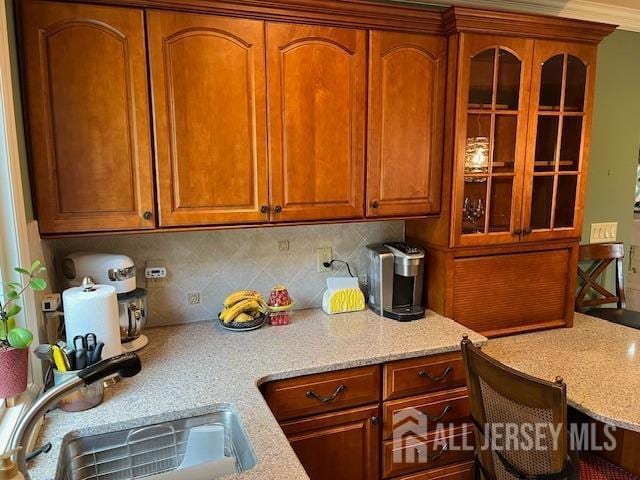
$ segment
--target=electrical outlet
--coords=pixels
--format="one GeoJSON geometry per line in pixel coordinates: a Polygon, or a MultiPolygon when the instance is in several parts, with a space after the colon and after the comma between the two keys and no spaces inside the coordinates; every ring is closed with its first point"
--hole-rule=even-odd
{"type": "Polygon", "coordinates": [[[289,241],[287,240],[282,240],[278,242],[278,248],[280,252],[284,252],[289,251],[289,241]]]}
{"type": "Polygon", "coordinates": [[[617,222],[607,222],[603,223],[592,223],[590,233],[590,243],[602,243],[615,242],[617,235],[617,222]]]}
{"type": "Polygon", "coordinates": [[[191,292],[186,294],[186,298],[188,306],[189,305],[196,305],[200,303],[200,292],[191,292]]]}
{"type": "Polygon", "coordinates": [[[332,247],[327,247],[325,248],[317,248],[317,272],[328,272],[332,271],[331,266],[327,267],[323,266],[325,262],[329,262],[333,259],[332,254],[332,247]]]}
{"type": "Polygon", "coordinates": [[[145,274],[146,286],[148,289],[161,288],[167,286],[168,280],[168,271],[166,267],[166,260],[162,259],[145,260],[145,268],[144,272],[145,274]]]}

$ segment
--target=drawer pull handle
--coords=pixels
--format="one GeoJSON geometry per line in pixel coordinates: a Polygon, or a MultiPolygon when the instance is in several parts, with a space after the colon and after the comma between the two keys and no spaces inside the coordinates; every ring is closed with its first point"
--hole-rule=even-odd
{"type": "Polygon", "coordinates": [[[329,403],[336,399],[338,395],[346,389],[346,385],[340,384],[336,389],[332,395],[328,396],[322,396],[318,395],[314,390],[308,390],[305,395],[309,398],[314,398],[323,403],[329,403]]]}
{"type": "Polygon", "coordinates": [[[449,447],[448,443],[445,443],[442,447],[436,454],[431,457],[431,460],[436,460],[440,458],[448,449],[449,447]]]}
{"type": "Polygon", "coordinates": [[[449,405],[446,405],[440,414],[436,416],[432,416],[427,413],[422,412],[424,413],[423,414],[429,421],[436,422],[440,420],[450,411],[451,407],[450,403],[449,405]]]}
{"type": "Polygon", "coordinates": [[[440,382],[441,381],[446,377],[453,371],[453,367],[449,366],[443,371],[443,373],[438,376],[434,376],[432,375],[428,372],[423,370],[418,373],[419,376],[423,378],[427,378],[428,379],[434,383],[440,382]]]}

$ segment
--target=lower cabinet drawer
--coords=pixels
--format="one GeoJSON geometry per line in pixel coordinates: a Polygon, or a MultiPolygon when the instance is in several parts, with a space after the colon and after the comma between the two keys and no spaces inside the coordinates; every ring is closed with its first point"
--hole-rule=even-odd
{"type": "Polygon", "coordinates": [[[449,429],[445,432],[432,432],[425,436],[418,436],[412,435],[412,426],[410,422],[405,426],[407,435],[394,440],[385,441],[383,445],[382,462],[382,475],[385,479],[464,461],[471,460],[474,454],[473,448],[474,442],[473,427],[469,424],[449,429]]]}
{"type": "Polygon", "coordinates": [[[466,382],[464,366],[461,351],[397,361],[385,364],[383,378],[383,398],[387,400],[439,391],[464,386],[466,382]]]}
{"type": "Polygon", "coordinates": [[[265,385],[264,392],[266,400],[275,417],[280,420],[302,417],[351,407],[379,402],[380,396],[380,367],[376,365],[317,374],[270,382],[265,385]]]}
{"type": "Polygon", "coordinates": [[[405,476],[399,477],[394,480],[474,480],[474,462],[472,461],[429,470],[405,476]]]}
{"type": "Polygon", "coordinates": [[[418,423],[414,431],[415,435],[425,435],[438,424],[461,424],[467,422],[470,416],[468,393],[466,386],[456,389],[404,399],[385,402],[383,408],[383,439],[392,439],[394,425],[398,425],[401,429],[405,421],[412,420],[418,423]]]}

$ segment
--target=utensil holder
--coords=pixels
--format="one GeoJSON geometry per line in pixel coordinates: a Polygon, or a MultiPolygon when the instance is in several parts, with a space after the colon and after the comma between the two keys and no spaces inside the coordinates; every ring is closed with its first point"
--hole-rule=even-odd
{"type": "MultiPolygon", "coordinates": [[[[78,389],[60,400],[58,406],[61,410],[69,412],[76,412],[90,409],[102,403],[104,392],[103,382],[100,381],[93,384],[78,389]]],[[[54,379],[54,385],[59,385],[66,382],[76,375],[80,371],[71,371],[63,372],[53,369],[54,379]]]]}

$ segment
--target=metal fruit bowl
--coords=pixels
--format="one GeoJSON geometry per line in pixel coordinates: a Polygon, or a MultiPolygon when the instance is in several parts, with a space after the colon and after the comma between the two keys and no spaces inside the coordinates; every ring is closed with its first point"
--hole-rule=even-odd
{"type": "Polygon", "coordinates": [[[225,324],[222,320],[219,320],[220,326],[224,329],[232,331],[245,331],[254,330],[260,328],[265,324],[266,320],[266,315],[260,312],[252,321],[246,322],[237,322],[233,321],[225,324]]]}

